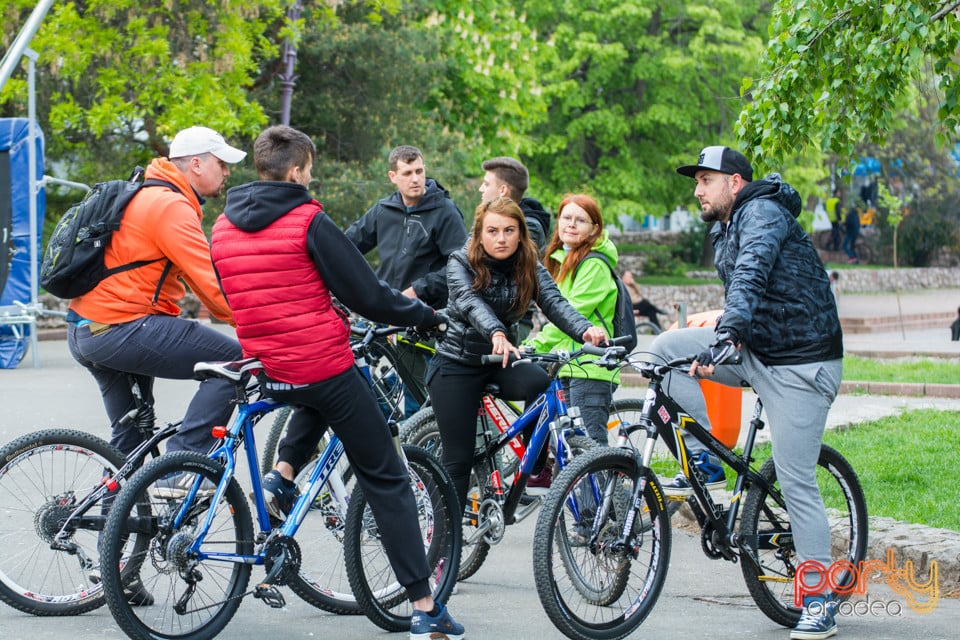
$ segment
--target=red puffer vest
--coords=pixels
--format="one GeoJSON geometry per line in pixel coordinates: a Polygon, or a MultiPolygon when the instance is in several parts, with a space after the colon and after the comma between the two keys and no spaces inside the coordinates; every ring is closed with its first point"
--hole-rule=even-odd
{"type": "Polygon", "coordinates": [[[246,232],[236,227],[222,214],[215,223],[211,241],[211,254],[236,322],[237,335],[245,355],[259,358],[268,376],[274,380],[295,384],[308,384],[328,379],[347,370],[354,362],[349,345],[349,328],[346,320],[332,303],[331,296],[308,253],[306,240],[309,224],[323,206],[313,201],[297,207],[265,228],[254,232],[246,232]]]}

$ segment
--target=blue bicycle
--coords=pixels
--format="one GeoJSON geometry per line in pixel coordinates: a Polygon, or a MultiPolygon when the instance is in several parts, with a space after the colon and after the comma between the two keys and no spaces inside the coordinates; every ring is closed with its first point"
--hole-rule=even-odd
{"type": "MultiPolygon", "coordinates": [[[[285,521],[277,527],[268,516],[259,472],[253,428],[261,419],[286,405],[268,398],[249,403],[242,392],[251,375],[262,367],[256,359],[196,365],[198,376],[221,377],[235,382],[237,411],[229,426],[214,433],[223,441],[209,456],[191,452],[170,453],[153,460],[130,478],[116,498],[106,522],[101,545],[104,590],[108,606],[121,629],[133,639],[172,638],[208,639],[219,635],[236,612],[243,597],[251,595],[272,607],[283,607],[285,600],[279,588],[285,585],[314,607],[340,596],[327,583],[328,575],[342,556],[353,594],[360,609],[377,625],[389,631],[408,630],[412,608],[402,586],[396,581],[381,545],[379,530],[359,487],[348,496],[339,465],[345,449],[334,435],[314,462],[300,496],[285,521]],[[256,518],[256,530],[247,500],[236,477],[237,449],[244,447],[256,518]],[[134,607],[123,595],[124,586],[134,575],[154,597],[154,604],[134,607]],[[263,566],[267,574],[251,589],[247,589],[253,565],[263,566]],[[187,480],[176,483],[182,490],[170,490],[168,478],[173,475],[187,480]],[[297,537],[311,541],[301,547],[297,537]],[[126,544],[134,536],[142,543],[126,544]]],[[[398,455],[404,456],[416,502],[427,559],[433,572],[431,582],[434,599],[445,602],[454,586],[462,538],[456,497],[443,466],[421,448],[397,445],[398,455]]]]}
{"type": "MultiPolygon", "coordinates": [[[[545,366],[551,377],[550,386],[516,418],[491,406],[499,391],[495,384],[485,389],[484,406],[479,409],[480,428],[463,520],[463,546],[457,579],[464,580],[473,575],[485,561],[491,546],[502,542],[507,526],[523,520],[536,511],[544,497],[524,496],[528,480],[543,451],[548,447],[556,464],[555,476],[576,456],[599,446],[585,434],[578,406],[567,406],[562,381],[558,376],[561,369],[584,355],[599,355],[601,359],[582,366],[601,366],[608,361],[614,363],[625,355],[624,348],[616,345],[628,339],[624,337],[611,340],[609,347],[595,347],[588,344],[575,352],[525,353],[509,366],[545,366]],[[521,435],[529,427],[533,431],[525,448],[521,442],[521,435]]],[[[440,457],[441,449],[439,429],[434,419],[406,430],[403,439],[440,457]]],[[[483,364],[502,364],[503,356],[483,356],[483,364]]]]}

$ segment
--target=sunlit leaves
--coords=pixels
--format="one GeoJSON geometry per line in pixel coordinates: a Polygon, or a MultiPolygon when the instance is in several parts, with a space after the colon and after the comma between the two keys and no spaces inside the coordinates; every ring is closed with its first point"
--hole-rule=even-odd
{"type": "Polygon", "coordinates": [[[812,146],[849,158],[857,144],[866,140],[880,142],[895,123],[908,86],[929,72],[927,64],[933,62],[943,100],[939,115],[947,132],[957,127],[956,55],[960,34],[955,6],[935,21],[931,16],[952,4],[927,0],[897,0],[883,3],[881,11],[873,0],[782,0],[775,5],[771,25],[771,34],[760,74],[741,83],[741,92],[750,99],[737,121],[737,135],[761,163],[772,164],[800,147],[812,146]],[[784,102],[792,106],[786,110],[773,107],[784,102]]]}

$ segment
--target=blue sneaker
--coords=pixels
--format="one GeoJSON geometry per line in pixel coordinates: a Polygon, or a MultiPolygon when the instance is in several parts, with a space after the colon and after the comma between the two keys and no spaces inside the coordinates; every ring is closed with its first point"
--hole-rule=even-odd
{"type": "MultiPolygon", "coordinates": [[[[725,473],[719,460],[707,451],[703,451],[693,456],[692,461],[705,478],[707,489],[711,491],[726,488],[726,482],[725,473]]],[[[692,489],[688,479],[680,471],[673,480],[661,484],[667,496],[685,496],[692,495],[692,489]]]]}
{"type": "Polygon", "coordinates": [[[435,617],[426,612],[415,610],[411,618],[410,640],[460,640],[464,633],[464,627],[453,620],[445,606],[438,604],[439,612],[435,617]]]}
{"type": "Polygon", "coordinates": [[[791,640],[823,640],[835,635],[837,631],[835,619],[835,602],[822,596],[805,596],[800,620],[791,632],[790,636],[791,640]]]}
{"type": "Polygon", "coordinates": [[[269,515],[281,522],[285,521],[287,515],[300,495],[296,484],[283,478],[279,471],[275,469],[263,476],[262,485],[264,497],[269,515]]]}

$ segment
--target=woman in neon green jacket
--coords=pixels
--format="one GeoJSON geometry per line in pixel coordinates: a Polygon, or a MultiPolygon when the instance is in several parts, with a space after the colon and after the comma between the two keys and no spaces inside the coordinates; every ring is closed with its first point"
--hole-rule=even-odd
{"type": "MultiPolygon", "coordinates": [[[[544,264],[556,282],[562,295],[567,298],[571,305],[596,325],[604,327],[609,335],[613,335],[613,321],[618,291],[609,268],[601,258],[588,255],[594,252],[604,255],[614,268],[618,260],[618,252],[605,230],[599,206],[593,198],[584,194],[569,194],[563,198],[558,208],[557,224],[553,237],[545,251],[544,264]]],[[[588,434],[601,444],[607,444],[606,428],[612,395],[619,382],[619,371],[582,363],[597,358],[583,357],[578,365],[567,365],[560,373],[568,390],[568,404],[579,407],[588,434]]],[[[580,345],[552,324],[546,324],[537,335],[524,342],[539,351],[576,350],[580,345]]]]}

